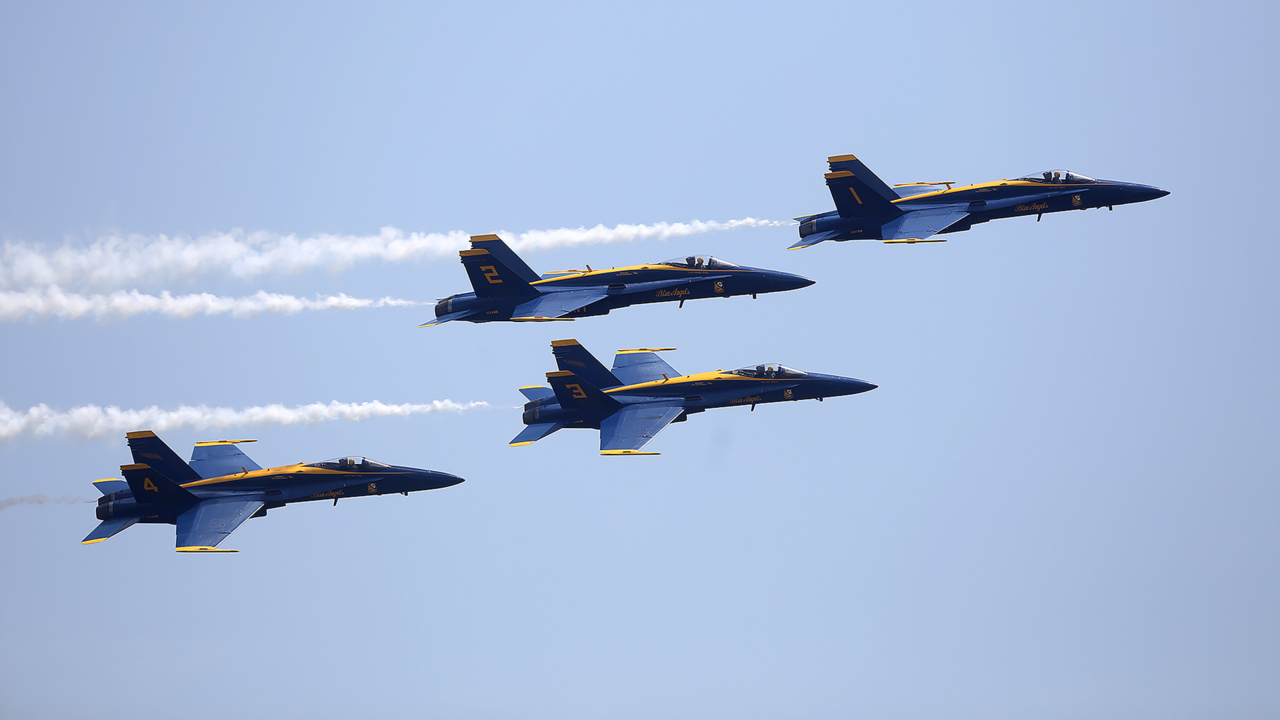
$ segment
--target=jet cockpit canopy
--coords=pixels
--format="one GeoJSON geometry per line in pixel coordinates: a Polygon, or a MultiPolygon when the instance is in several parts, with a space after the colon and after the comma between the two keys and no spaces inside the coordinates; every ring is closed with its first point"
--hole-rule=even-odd
{"type": "Polygon", "coordinates": [[[765,363],[733,370],[730,373],[751,378],[764,378],[773,379],[778,378],[801,377],[806,376],[805,372],[790,368],[777,363],[765,363]]]}
{"type": "Polygon", "coordinates": [[[345,471],[370,471],[389,467],[388,465],[359,456],[347,456],[316,463],[307,464],[306,467],[311,467],[330,470],[345,471]]]}
{"type": "Polygon", "coordinates": [[[1027,175],[1016,178],[1016,180],[1042,183],[1063,184],[1078,184],[1095,182],[1094,178],[1069,171],[1061,169],[1055,169],[1027,175]]]}
{"type": "Polygon", "coordinates": [[[671,259],[657,264],[661,265],[694,269],[732,269],[740,267],[735,264],[707,255],[691,255],[684,257],[671,259]]]}

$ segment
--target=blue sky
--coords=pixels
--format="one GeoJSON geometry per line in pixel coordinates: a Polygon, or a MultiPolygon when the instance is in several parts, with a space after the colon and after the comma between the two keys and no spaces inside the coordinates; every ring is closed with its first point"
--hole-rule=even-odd
{"type": "MultiPolygon", "coordinates": [[[[16,505],[0,510],[0,715],[16,717],[131,717],[155,707],[197,718],[394,713],[430,717],[1274,717],[1280,706],[1280,574],[1277,570],[1277,258],[1264,190],[1276,167],[1275,10],[1263,4],[871,5],[652,4],[618,9],[592,5],[208,5],[44,3],[0,8],[0,243],[76,253],[107,236],[194,238],[237,230],[283,234],[474,233],[791,216],[831,209],[822,177],[827,155],[855,153],[887,182],[992,180],[1053,167],[1165,187],[1172,195],[1140,206],[990,223],[933,245],[830,244],[790,254],[791,226],[533,251],[524,257],[536,271],[652,261],[696,251],[812,277],[815,286],[783,295],[636,308],[574,323],[414,327],[433,316],[430,305],[231,317],[27,318],[1,325],[2,401],[10,408],[301,405],[316,402],[488,402],[475,410],[321,424],[172,430],[161,435],[184,457],[195,440],[257,437],[247,452],[265,466],[351,454],[460,474],[467,483],[431,493],[289,507],[239,528],[227,556],[178,556],[169,526],[139,526],[94,547],[78,544],[96,522],[89,504],[16,505]],[[518,388],[554,369],[549,341],[569,336],[607,360],[618,347],[675,346],[665,359],[684,373],[765,361],[866,379],[881,388],[856,397],[706,413],[662,433],[648,458],[599,458],[594,433],[565,431],[525,449],[505,445],[520,429],[518,388]]],[[[113,288],[144,293],[388,297],[424,302],[469,288],[462,268],[449,256],[241,276],[219,270],[142,278],[113,288]]],[[[96,497],[90,483],[130,460],[122,434],[23,433],[0,439],[0,496],[96,497]]]]}

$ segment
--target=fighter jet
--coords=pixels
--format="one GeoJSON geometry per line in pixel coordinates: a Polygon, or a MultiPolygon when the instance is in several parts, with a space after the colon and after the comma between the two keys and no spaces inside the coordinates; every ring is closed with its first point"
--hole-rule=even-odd
{"type": "Polygon", "coordinates": [[[568,320],[607,314],[610,310],[637,304],[676,301],[682,306],[685,300],[776,292],[801,288],[813,284],[813,280],[781,272],[740,266],[708,255],[690,255],[663,262],[599,270],[568,270],[537,275],[496,235],[471,236],[471,248],[459,253],[475,292],[452,295],[439,301],[435,308],[436,319],[418,327],[428,327],[457,319],[471,322],[568,320]]]}
{"type": "Polygon", "coordinates": [[[889,187],[852,154],[828,157],[829,171],[825,176],[837,210],[797,218],[801,240],[787,249],[805,248],[827,240],[837,241],[879,239],[887,243],[940,242],[946,240],[938,235],[969,230],[973,225],[1001,218],[1034,215],[1039,219],[1045,213],[1105,207],[1147,201],[1168,195],[1168,191],[1154,186],[1096,179],[1066,170],[1052,170],[1000,181],[954,187],[954,181],[906,183],[889,187]]]}
{"type": "Polygon", "coordinates": [[[600,429],[600,454],[605,455],[658,455],[640,450],[669,423],[686,421],[688,416],[711,408],[749,406],[753,411],[757,404],[831,397],[861,393],[878,387],[862,380],[800,371],[773,362],[727,371],[722,370],[682,376],[657,356],[658,352],[675,348],[646,348],[618,350],[612,370],[606,368],[574,339],[554,341],[551,346],[560,370],[546,375],[551,387],[527,386],[519,390],[527,398],[522,419],[527,427],[509,443],[513,446],[529,445],[564,427],[600,429]]]}
{"type": "Polygon", "coordinates": [[[93,482],[104,496],[99,498],[96,515],[103,522],[81,542],[88,544],[101,542],[139,522],[175,524],[177,552],[238,552],[217,547],[246,519],[265,516],[267,511],[295,502],[337,499],[443,488],[463,482],[463,478],[442,472],[382,464],[362,457],[344,457],[317,463],[289,465],[264,469],[242,453],[237,444],[256,440],[226,440],[196,443],[189,465],[151,431],[129,432],[126,437],[135,463],[120,467],[124,480],[104,479],[93,482]]]}

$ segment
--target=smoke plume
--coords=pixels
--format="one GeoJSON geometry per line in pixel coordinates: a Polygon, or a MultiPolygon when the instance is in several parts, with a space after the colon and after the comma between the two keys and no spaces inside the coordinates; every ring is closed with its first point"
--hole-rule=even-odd
{"type": "Polygon", "coordinates": [[[86,316],[96,319],[123,318],[146,313],[153,313],[185,319],[198,315],[229,314],[238,318],[254,317],[264,312],[293,314],[307,310],[349,310],[357,308],[418,305],[413,301],[385,297],[379,300],[352,297],[342,294],[309,299],[260,291],[251,296],[237,297],[219,296],[207,293],[172,295],[167,291],[154,295],[140,293],[136,290],[119,291],[109,294],[84,295],[64,292],[56,285],[42,291],[0,292],[0,321],[15,322],[27,316],[76,319],[86,316]]]}
{"type": "MultiPolygon", "coordinates": [[[[216,271],[243,279],[271,273],[294,273],[317,268],[341,270],[363,261],[398,262],[446,257],[468,246],[468,233],[457,231],[445,233],[409,233],[393,227],[384,227],[377,236],[322,234],[310,237],[238,230],[195,237],[156,235],[103,236],[87,246],[68,245],[52,250],[22,242],[6,242],[0,252],[0,288],[38,288],[58,285],[107,291],[122,289],[137,282],[166,283],[216,271]]],[[[643,239],[664,239],[741,228],[783,226],[788,222],[749,218],[720,222],[659,223],[647,225],[602,226],[530,231],[518,234],[499,232],[518,252],[585,244],[628,242],[643,239]]]]}
{"type": "Polygon", "coordinates": [[[10,440],[26,433],[38,436],[61,434],[85,440],[145,429],[159,432],[185,428],[201,429],[251,425],[317,424],[341,420],[362,421],[370,418],[460,411],[489,406],[483,401],[459,403],[446,399],[423,404],[387,404],[377,401],[358,403],[329,402],[289,407],[276,404],[239,409],[201,405],[166,410],[155,406],[141,409],[123,409],[113,406],[85,405],[60,413],[41,403],[24,412],[12,409],[0,401],[0,440],[10,440]]]}
{"type": "Polygon", "coordinates": [[[34,505],[57,504],[86,504],[95,503],[95,500],[86,500],[82,498],[65,497],[51,498],[42,494],[0,499],[0,511],[15,505],[34,504],[34,505]]]}

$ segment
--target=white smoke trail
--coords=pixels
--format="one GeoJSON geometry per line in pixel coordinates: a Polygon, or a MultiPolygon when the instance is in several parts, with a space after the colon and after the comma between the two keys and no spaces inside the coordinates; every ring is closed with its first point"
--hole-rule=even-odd
{"type": "Polygon", "coordinates": [[[446,399],[423,404],[387,404],[377,401],[358,403],[315,403],[292,407],[276,404],[239,409],[205,406],[181,406],[170,411],[155,406],[141,409],[123,409],[114,406],[102,407],[95,405],[80,406],[65,412],[56,412],[43,403],[24,412],[13,410],[0,400],[0,440],[10,440],[24,433],[40,436],[64,434],[87,439],[145,429],[159,432],[183,428],[205,429],[249,425],[265,425],[316,424],[340,420],[361,421],[374,417],[402,416],[442,412],[457,412],[489,405],[482,401],[459,403],[446,399]]]}
{"type": "Polygon", "coordinates": [[[38,505],[51,504],[88,504],[95,503],[95,500],[86,500],[82,498],[65,497],[51,498],[42,494],[0,499],[0,511],[15,505],[32,504],[38,505]]]}
{"type": "Polygon", "coordinates": [[[122,318],[144,313],[154,313],[186,319],[198,314],[209,315],[229,314],[239,318],[254,317],[264,312],[293,314],[306,310],[349,310],[357,308],[418,305],[413,301],[385,297],[379,300],[350,297],[344,294],[309,299],[260,291],[251,296],[229,297],[204,293],[173,296],[167,290],[158,295],[143,294],[135,290],[89,295],[66,293],[56,286],[51,286],[43,291],[32,290],[17,292],[0,291],[0,321],[15,322],[29,315],[44,317],[54,316],[73,320],[87,315],[97,319],[122,318]]]}
{"type": "MultiPolygon", "coordinates": [[[[365,236],[324,234],[308,237],[262,232],[246,233],[240,230],[197,237],[173,236],[114,235],[101,237],[88,246],[65,245],[55,250],[21,242],[6,242],[0,252],[0,287],[28,288],[58,285],[114,290],[139,282],[162,283],[220,271],[242,279],[269,273],[295,273],[316,268],[343,269],[362,261],[398,262],[445,257],[469,246],[467,232],[408,233],[393,227],[383,227],[378,235],[365,236]]],[[[725,222],[666,223],[568,228],[514,234],[499,232],[519,251],[579,245],[677,237],[742,228],[783,226],[791,223],[747,218],[725,222]]]]}

